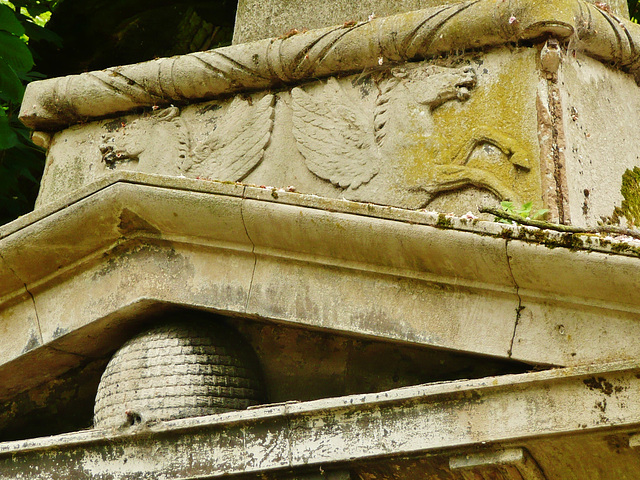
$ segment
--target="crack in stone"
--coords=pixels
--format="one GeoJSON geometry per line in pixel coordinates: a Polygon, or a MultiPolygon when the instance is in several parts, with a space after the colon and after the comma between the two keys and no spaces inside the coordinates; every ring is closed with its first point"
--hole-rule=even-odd
{"type": "Polygon", "coordinates": [[[48,348],[56,352],[70,355],[79,357],[84,360],[91,359],[99,359],[103,357],[94,357],[88,356],[78,353],[65,350],[54,347],[50,345],[47,345],[47,349],[48,348]]]}
{"type": "MultiPolygon", "coordinates": [[[[29,289],[27,285],[12,267],[8,263],[4,257],[0,253],[0,258],[7,267],[8,269],[23,286],[26,292],[29,296],[31,300],[33,307],[36,320],[36,325],[38,329],[40,347],[45,346],[44,337],[42,331],[41,324],[38,312],[37,306],[34,295],[29,289]]],[[[46,347],[58,353],[62,353],[76,356],[86,360],[87,359],[92,358],[81,354],[64,350],[48,345],[46,347]]]]}
{"type": "Polygon", "coordinates": [[[555,182],[555,198],[558,211],[559,223],[570,224],[567,193],[568,189],[566,175],[566,169],[564,156],[565,142],[563,127],[563,114],[559,88],[556,81],[551,80],[547,80],[548,98],[548,106],[551,119],[551,151],[553,162],[553,175],[555,182]]]}
{"type": "Polygon", "coordinates": [[[39,335],[40,345],[44,345],[44,341],[37,308],[34,295],[32,293],[29,289],[27,285],[17,273],[9,264],[0,252],[0,258],[17,280],[22,284],[25,291],[29,296],[31,300],[34,310],[35,317],[39,335]]]}
{"type": "Polygon", "coordinates": [[[243,187],[241,206],[240,212],[244,230],[247,237],[251,243],[252,248],[251,252],[254,258],[254,263],[250,281],[249,290],[246,301],[244,310],[246,314],[247,313],[252,291],[255,275],[257,263],[257,257],[255,253],[255,244],[251,238],[247,229],[244,217],[244,204],[246,200],[246,186],[243,187]]]}
{"type": "Polygon", "coordinates": [[[515,291],[518,301],[518,305],[515,310],[516,310],[516,316],[513,330],[509,348],[507,352],[508,357],[511,358],[513,353],[513,348],[519,322],[521,317],[521,313],[525,308],[522,304],[522,299],[519,293],[519,287],[516,280],[511,267],[510,258],[508,248],[509,239],[506,239],[505,244],[505,251],[508,269],[514,285],[515,287],[515,291]]]}
{"type": "Polygon", "coordinates": [[[39,316],[36,303],[35,298],[31,291],[28,288],[26,283],[23,283],[25,290],[31,299],[33,305],[35,317],[36,319],[36,325],[37,325],[40,338],[40,341],[41,345],[44,345],[44,339],[41,328],[39,316]]]}

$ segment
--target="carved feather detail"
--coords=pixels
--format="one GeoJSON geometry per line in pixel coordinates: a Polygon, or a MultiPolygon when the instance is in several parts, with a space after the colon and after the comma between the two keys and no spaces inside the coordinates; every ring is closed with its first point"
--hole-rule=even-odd
{"type": "Polygon", "coordinates": [[[378,82],[379,93],[377,97],[374,112],[374,132],[377,145],[380,149],[384,144],[386,133],[386,126],[389,119],[389,108],[393,90],[399,83],[398,78],[392,76],[378,82]]]}
{"type": "Polygon", "coordinates": [[[309,170],[320,178],[327,180],[340,187],[355,189],[371,180],[378,172],[379,156],[374,133],[373,119],[350,102],[335,78],[330,78],[318,96],[314,97],[298,87],[292,90],[293,132],[299,151],[302,155],[309,170]]]}
{"type": "Polygon", "coordinates": [[[269,93],[254,105],[238,96],[233,99],[224,117],[224,122],[219,121],[215,130],[211,132],[208,138],[197,145],[193,150],[188,163],[183,169],[191,175],[203,176],[222,180],[239,181],[249,174],[263,159],[265,149],[269,143],[273,126],[275,96],[269,93]]]}

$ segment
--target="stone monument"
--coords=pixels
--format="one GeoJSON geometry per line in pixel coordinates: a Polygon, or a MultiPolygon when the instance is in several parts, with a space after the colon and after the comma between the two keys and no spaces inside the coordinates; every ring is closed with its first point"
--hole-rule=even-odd
{"type": "Polygon", "coordinates": [[[639,253],[640,116],[640,27],[629,20],[625,2],[500,0],[301,3],[240,0],[233,46],[29,84],[20,115],[49,153],[36,211],[0,228],[0,327],[6,346],[0,353],[0,435],[0,479],[101,478],[216,478],[234,474],[249,478],[370,479],[533,479],[636,478],[639,469],[640,393],[639,253]],[[493,221],[504,201],[549,211],[544,222],[511,216],[505,224],[493,221]],[[97,391],[95,426],[75,423],[63,412],[92,410],[97,391]]]}

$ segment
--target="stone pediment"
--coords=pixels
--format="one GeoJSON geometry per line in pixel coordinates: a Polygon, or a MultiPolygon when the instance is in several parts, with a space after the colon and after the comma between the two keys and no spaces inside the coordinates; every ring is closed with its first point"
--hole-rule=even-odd
{"type": "Polygon", "coordinates": [[[104,180],[75,197],[39,210],[5,227],[1,231],[3,324],[11,340],[1,354],[4,398],[86,359],[99,357],[122,341],[122,326],[136,317],[172,305],[189,305],[208,310],[415,345],[467,352],[541,365],[575,365],[623,357],[634,358],[640,349],[635,314],[640,307],[636,297],[626,294],[638,288],[637,241],[510,226],[429,212],[420,212],[236,184],[120,173],[116,182],[104,180]],[[15,374],[17,365],[28,362],[32,375],[15,374]]]}

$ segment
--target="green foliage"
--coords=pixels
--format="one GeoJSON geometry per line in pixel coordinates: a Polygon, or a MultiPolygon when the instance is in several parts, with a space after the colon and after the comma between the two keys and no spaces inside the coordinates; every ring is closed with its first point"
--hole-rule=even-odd
{"type": "MultiPolygon", "coordinates": [[[[539,209],[533,212],[533,202],[526,202],[521,207],[517,207],[510,201],[502,201],[501,206],[502,210],[509,214],[519,216],[525,219],[538,220],[543,220],[549,210],[547,209],[539,209]]],[[[510,225],[511,221],[502,218],[496,218],[495,221],[501,223],[506,223],[510,225]]]]}
{"type": "Polygon", "coordinates": [[[640,0],[628,0],[628,5],[629,9],[630,17],[633,21],[637,23],[638,22],[638,18],[640,15],[640,0]]]}
{"type": "Polygon", "coordinates": [[[37,193],[39,179],[44,163],[44,153],[31,142],[29,130],[21,124],[17,118],[26,83],[41,77],[36,73],[31,71],[34,65],[34,59],[28,45],[29,40],[57,41],[56,37],[43,27],[44,20],[37,17],[49,11],[53,2],[26,0],[10,2],[4,0],[0,2],[0,224],[5,223],[31,210],[37,193]]]}

